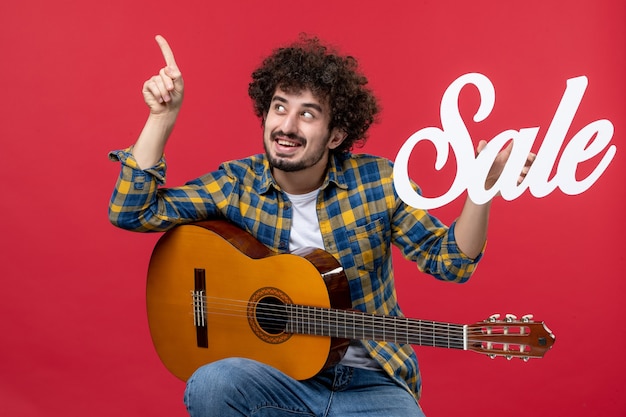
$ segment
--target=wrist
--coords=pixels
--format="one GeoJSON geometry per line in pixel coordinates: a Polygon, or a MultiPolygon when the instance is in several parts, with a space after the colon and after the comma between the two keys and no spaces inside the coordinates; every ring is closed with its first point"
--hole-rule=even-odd
{"type": "Polygon", "coordinates": [[[168,110],[170,111],[160,112],[156,113],[151,111],[149,114],[147,122],[155,125],[166,126],[172,126],[175,124],[178,114],[178,110],[168,110]]]}

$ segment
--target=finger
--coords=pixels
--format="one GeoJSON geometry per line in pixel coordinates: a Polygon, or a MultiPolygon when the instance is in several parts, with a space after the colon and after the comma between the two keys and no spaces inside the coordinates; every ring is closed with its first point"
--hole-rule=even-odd
{"type": "Polygon", "coordinates": [[[500,161],[501,164],[506,164],[512,152],[514,142],[512,139],[505,148],[499,151],[496,157],[496,161],[500,161]]]}
{"type": "Polygon", "coordinates": [[[179,85],[181,88],[183,84],[182,75],[182,73],[176,68],[172,68],[168,66],[166,66],[160,71],[161,76],[165,76],[172,80],[173,81],[175,85],[179,85]]]}
{"type": "MultiPolygon", "coordinates": [[[[162,99],[163,102],[167,102],[171,101],[170,90],[164,81],[163,77],[154,77],[154,84],[158,90],[159,94],[162,99]]],[[[170,83],[172,81],[168,79],[170,83]]]]}
{"type": "Polygon", "coordinates": [[[159,72],[159,76],[165,88],[169,91],[175,90],[174,89],[174,85],[173,78],[169,72],[168,74],[167,68],[168,67],[161,69],[159,72]]]}
{"type": "Polygon", "coordinates": [[[173,52],[165,38],[158,34],[155,38],[161,50],[162,54],[167,66],[174,69],[178,69],[174,56],[173,52]]]}
{"type": "Polygon", "coordinates": [[[163,83],[164,87],[169,93],[182,96],[184,85],[182,74],[177,70],[173,70],[169,67],[165,67],[160,70],[159,75],[163,83]]]}
{"type": "Polygon", "coordinates": [[[158,103],[163,103],[169,101],[170,97],[168,92],[160,77],[154,76],[144,84],[144,91],[148,92],[158,103]]]}
{"type": "MultiPolygon", "coordinates": [[[[172,99],[170,95],[170,91],[174,89],[169,89],[163,77],[154,77],[154,83],[159,92],[159,94],[163,100],[166,103],[172,99]]],[[[166,77],[167,81],[167,82],[171,83],[173,81],[166,77]]]]}
{"type": "Polygon", "coordinates": [[[483,140],[480,140],[476,149],[477,152],[475,153],[479,154],[487,145],[487,141],[483,140]]]}
{"type": "Polygon", "coordinates": [[[158,88],[154,82],[150,81],[144,85],[143,93],[146,98],[146,102],[150,107],[152,101],[162,104],[164,101],[158,88]]]}
{"type": "Polygon", "coordinates": [[[508,155],[509,157],[511,153],[513,148],[514,142],[515,141],[511,140],[508,145],[504,148],[503,153],[508,159],[508,155]]]}

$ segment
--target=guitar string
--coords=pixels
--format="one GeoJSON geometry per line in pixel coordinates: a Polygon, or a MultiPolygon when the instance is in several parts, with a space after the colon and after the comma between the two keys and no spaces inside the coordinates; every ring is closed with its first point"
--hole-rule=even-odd
{"type": "MultiPolygon", "coordinates": [[[[420,326],[428,326],[432,328],[445,330],[457,328],[462,334],[462,329],[463,325],[451,323],[439,322],[395,316],[373,315],[365,312],[344,310],[329,308],[322,308],[318,307],[294,304],[289,304],[273,305],[265,303],[256,303],[240,300],[215,297],[208,297],[219,301],[230,301],[230,304],[221,302],[221,306],[237,307],[241,312],[247,313],[249,304],[255,306],[255,312],[259,312],[266,313],[273,316],[282,321],[286,313],[285,308],[292,308],[300,309],[301,318],[311,317],[311,312],[313,312],[313,318],[325,322],[333,319],[329,314],[334,314],[335,318],[359,319],[364,322],[363,324],[368,325],[370,321],[404,321],[409,324],[420,326]]],[[[507,327],[510,331],[519,328],[527,328],[532,323],[504,322],[487,322],[477,325],[467,325],[468,329],[477,330],[488,328],[494,333],[507,327]]],[[[236,311],[233,309],[226,309],[223,311],[236,311]]],[[[209,305],[218,305],[216,302],[209,305]]],[[[361,325],[363,323],[353,323],[361,325]]],[[[347,322],[343,324],[351,324],[347,322]]]]}
{"type": "MultiPolygon", "coordinates": [[[[398,336],[396,327],[387,338],[379,323],[371,323],[372,319],[377,322],[394,316],[372,316],[365,313],[323,308],[319,311],[326,313],[326,317],[321,317],[322,324],[308,322],[285,333],[293,333],[340,337],[349,339],[370,340],[380,340],[417,345],[465,349],[463,326],[458,324],[435,322],[397,317],[406,324],[399,328],[401,334],[398,336]],[[332,318],[330,313],[345,317],[345,313],[354,314],[367,321],[361,323],[351,322],[338,322],[328,323],[332,318]],[[363,330],[357,331],[353,330],[356,324],[363,330]]],[[[523,327],[527,324],[513,323],[487,323],[478,325],[467,326],[471,344],[470,348],[477,349],[485,353],[513,356],[534,356],[532,347],[528,344],[511,342],[499,342],[493,338],[504,335],[504,328],[523,327]],[[480,335],[490,337],[486,340],[480,340],[480,335]]],[[[284,305],[269,305],[261,303],[249,303],[239,300],[212,298],[216,300],[231,302],[221,304],[222,310],[216,309],[209,313],[215,315],[244,317],[249,318],[247,305],[252,304],[257,312],[262,309],[269,315],[280,317],[275,321],[280,324],[280,329],[284,329],[284,307],[303,308],[307,310],[319,308],[292,304],[284,305]],[[280,313],[274,313],[281,308],[280,313]]],[[[506,336],[528,336],[529,332],[523,334],[511,333],[506,336]]],[[[301,318],[310,318],[310,314],[300,313],[301,318]]]]}
{"type": "MultiPolygon", "coordinates": [[[[242,311],[247,310],[250,305],[257,306],[256,310],[261,308],[271,312],[277,311],[279,317],[283,307],[296,307],[309,310],[313,310],[319,313],[332,312],[341,315],[353,315],[364,316],[369,318],[392,319],[398,319],[416,321],[436,325],[449,326],[463,326],[459,324],[416,319],[398,316],[382,315],[377,315],[355,310],[345,310],[333,308],[312,306],[296,304],[274,304],[241,300],[229,298],[206,296],[203,296],[204,303],[203,306],[214,305],[219,305],[216,303],[208,303],[206,299],[216,300],[224,306],[234,306],[242,311]],[[229,303],[221,302],[225,301],[229,303]]],[[[504,327],[527,326],[532,323],[512,322],[486,322],[478,325],[474,325],[475,328],[490,327],[504,327]]]]}
{"type": "MultiPolygon", "coordinates": [[[[463,326],[457,324],[427,321],[402,317],[388,316],[374,316],[367,313],[294,305],[269,305],[265,303],[257,303],[254,307],[255,312],[265,314],[264,319],[269,321],[274,320],[281,325],[285,323],[286,308],[296,308],[295,321],[313,317],[315,323],[300,323],[299,328],[311,327],[315,330],[319,329],[319,333],[326,335],[338,332],[342,334],[362,334],[375,336],[379,333],[384,332],[385,321],[394,321],[393,327],[400,324],[400,330],[407,332],[411,339],[417,338],[427,342],[429,339],[446,344],[455,338],[462,338],[464,334],[463,326]],[[364,329],[360,331],[354,331],[354,325],[364,329]],[[334,318],[340,318],[344,321],[337,321],[329,322],[334,318]],[[315,315],[311,316],[311,309],[315,315]],[[439,332],[444,332],[443,337],[439,332]],[[433,335],[426,332],[433,332],[433,335]]],[[[248,307],[250,303],[246,301],[214,297],[207,297],[216,301],[209,304],[211,306],[210,313],[224,315],[248,317],[248,307]]],[[[487,328],[491,329],[492,333],[500,333],[497,328],[516,327],[513,323],[486,323],[477,326],[473,325],[466,327],[470,333],[485,333],[487,328]]],[[[405,340],[405,337],[395,339],[405,340]]],[[[514,336],[516,332],[509,335],[514,336]]],[[[393,333],[394,329],[388,332],[393,333]]]]}
{"type": "Polygon", "coordinates": [[[214,315],[244,317],[248,319],[257,317],[260,312],[266,321],[274,321],[287,333],[293,333],[340,337],[351,339],[388,341],[418,345],[464,349],[465,330],[470,340],[471,348],[491,354],[533,357],[531,345],[512,342],[498,342],[493,336],[529,336],[528,323],[487,322],[483,324],[463,326],[458,324],[429,321],[404,317],[372,315],[362,312],[293,304],[271,304],[216,297],[209,297],[202,295],[201,311],[214,315]],[[290,331],[285,328],[287,309],[295,310],[295,317],[293,313],[289,318],[297,323],[290,331]],[[385,321],[393,321],[392,329],[386,329],[385,321]],[[524,332],[517,333],[509,331],[524,328],[524,332]],[[256,314],[248,315],[249,308],[253,309],[256,314]],[[481,340],[479,336],[487,336],[488,340],[481,340]],[[208,305],[218,307],[208,310],[208,305]],[[207,305],[207,299],[214,300],[207,305]],[[338,317],[345,321],[337,321],[338,317]],[[402,322],[398,329],[398,321],[402,322]],[[355,326],[361,330],[356,331],[355,326]]]}
{"type": "MultiPolygon", "coordinates": [[[[301,318],[310,317],[313,312],[313,318],[323,322],[332,320],[331,313],[337,318],[360,319],[363,321],[391,321],[396,320],[401,321],[405,321],[410,324],[419,324],[423,326],[439,327],[447,329],[454,326],[463,327],[461,325],[450,323],[434,322],[397,316],[381,315],[375,315],[359,311],[354,311],[293,304],[274,305],[270,304],[215,297],[208,297],[215,300],[222,301],[230,301],[230,304],[226,303],[219,304],[215,303],[206,304],[204,305],[235,307],[241,312],[247,312],[250,305],[255,306],[254,311],[272,315],[280,321],[286,313],[285,309],[300,309],[301,318]]],[[[230,309],[230,311],[235,311],[235,309],[230,309]]],[[[228,308],[223,311],[229,311],[228,308]]]]}

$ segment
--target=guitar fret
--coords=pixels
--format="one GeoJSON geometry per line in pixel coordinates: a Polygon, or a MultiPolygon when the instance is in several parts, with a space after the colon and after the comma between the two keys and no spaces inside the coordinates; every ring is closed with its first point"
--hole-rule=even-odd
{"type": "Polygon", "coordinates": [[[408,344],[410,343],[409,326],[409,320],[405,318],[402,319],[403,326],[401,330],[405,337],[404,343],[408,344]]]}
{"type": "Polygon", "coordinates": [[[347,317],[345,313],[346,312],[339,312],[337,313],[336,324],[336,337],[341,337],[345,336],[347,328],[347,323],[346,321],[347,317]]]}
{"type": "Polygon", "coordinates": [[[419,336],[419,340],[418,345],[423,345],[422,340],[421,322],[421,321],[422,320],[418,320],[419,328],[420,329],[418,334],[419,336]]]}
{"type": "Polygon", "coordinates": [[[396,317],[394,317],[394,342],[397,343],[397,330],[398,318],[396,317]]]}
{"type": "Polygon", "coordinates": [[[403,331],[405,335],[405,343],[408,344],[409,344],[409,333],[408,331],[409,327],[409,323],[408,319],[403,319],[404,327],[403,331]]]}
{"type": "Polygon", "coordinates": [[[431,331],[433,339],[432,345],[429,346],[437,346],[437,340],[435,332],[435,323],[433,322],[430,323],[431,327],[431,331]]]}
{"type": "Polygon", "coordinates": [[[324,311],[320,309],[316,308],[314,308],[314,309],[316,313],[317,320],[315,322],[315,330],[314,334],[319,335],[324,333],[325,326],[324,325],[325,320],[324,319],[324,311]]]}
{"type": "Polygon", "coordinates": [[[431,344],[432,338],[433,340],[432,333],[432,326],[428,326],[429,322],[425,322],[421,321],[422,327],[423,341],[423,345],[426,346],[432,346],[431,344]]]}
{"type": "MultiPolygon", "coordinates": [[[[353,312],[351,312],[346,314],[348,318],[348,314],[351,319],[352,325],[350,326],[346,325],[347,328],[351,329],[352,333],[350,338],[354,339],[356,338],[355,317],[353,312]]],[[[347,336],[347,331],[346,334],[347,336]]]]}

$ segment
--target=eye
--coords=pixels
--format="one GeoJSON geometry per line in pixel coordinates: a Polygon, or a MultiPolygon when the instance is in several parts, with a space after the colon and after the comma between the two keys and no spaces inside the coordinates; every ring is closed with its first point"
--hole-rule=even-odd
{"type": "Polygon", "coordinates": [[[285,105],[280,104],[276,104],[275,106],[275,110],[278,112],[285,112],[286,110],[284,106],[285,105]]]}
{"type": "Polygon", "coordinates": [[[308,111],[304,111],[306,112],[302,112],[302,116],[305,118],[311,119],[315,117],[313,113],[308,111]]]}

